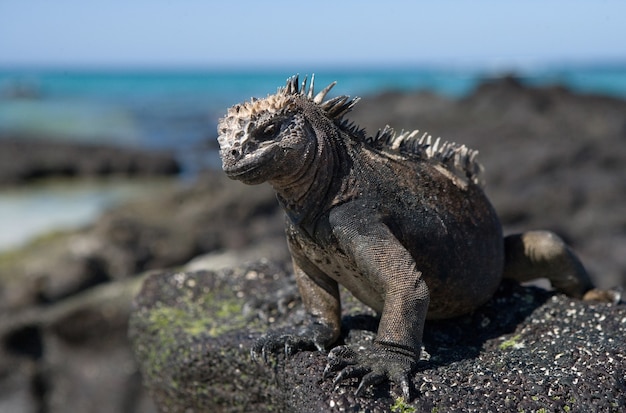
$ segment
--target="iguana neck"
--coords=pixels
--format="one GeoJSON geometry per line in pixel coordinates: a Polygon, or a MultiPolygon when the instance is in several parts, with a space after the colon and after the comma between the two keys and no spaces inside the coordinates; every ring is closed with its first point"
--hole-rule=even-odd
{"type": "MultiPolygon", "coordinates": [[[[333,202],[337,192],[336,184],[340,179],[347,163],[344,158],[348,155],[341,151],[344,145],[335,143],[330,144],[328,139],[341,140],[340,136],[328,136],[329,131],[323,131],[315,130],[316,134],[315,144],[309,148],[309,156],[305,156],[301,164],[294,168],[295,172],[288,180],[270,182],[277,193],[279,201],[290,219],[294,224],[303,228],[312,236],[317,220],[333,202]]],[[[331,133],[339,133],[334,129],[331,133]]]]}

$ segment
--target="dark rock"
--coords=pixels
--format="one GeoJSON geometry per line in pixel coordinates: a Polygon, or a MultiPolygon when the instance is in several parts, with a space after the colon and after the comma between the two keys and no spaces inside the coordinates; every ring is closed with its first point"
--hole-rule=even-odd
{"type": "MultiPolygon", "coordinates": [[[[147,279],[135,301],[130,323],[130,337],[147,386],[159,409],[164,412],[207,411],[280,411],[303,412],[357,411],[386,412],[395,404],[401,404],[396,395],[399,389],[384,383],[364,398],[355,398],[355,382],[347,382],[334,389],[331,380],[321,380],[327,356],[316,351],[305,351],[288,358],[277,356],[268,365],[251,362],[249,351],[255,339],[270,328],[297,327],[303,322],[304,312],[292,277],[267,261],[215,272],[175,272],[155,273],[147,279]]],[[[619,411],[626,408],[626,357],[621,349],[626,336],[626,306],[591,305],[536,288],[505,283],[491,301],[472,314],[452,320],[427,323],[424,345],[431,359],[422,361],[414,379],[416,399],[404,406],[413,406],[418,411],[537,411],[541,409],[548,411],[619,411]]],[[[357,347],[375,336],[377,321],[370,310],[344,293],[343,342],[357,347]]]]}
{"type": "Polygon", "coordinates": [[[155,412],[154,406],[141,386],[141,378],[129,347],[126,333],[131,300],[141,283],[141,277],[105,284],[50,306],[35,307],[13,313],[11,317],[0,317],[0,412],[94,412],[107,413],[130,412],[155,412]]]}
{"type": "MultiPolygon", "coordinates": [[[[23,412],[47,411],[152,412],[154,407],[142,391],[125,335],[133,278],[126,278],[145,269],[178,266],[199,254],[212,253],[193,262],[194,268],[232,268],[228,270],[178,275],[178,279],[193,280],[208,300],[215,294],[219,301],[180,301],[186,311],[153,313],[152,302],[170,303],[195,289],[191,284],[173,288],[168,275],[154,276],[138,299],[131,330],[147,381],[159,402],[177,406],[193,394],[199,405],[212,405],[217,411],[266,410],[271,406],[306,411],[334,409],[388,411],[395,400],[384,385],[374,393],[374,399],[353,399],[354,386],[347,382],[336,390],[326,381],[319,383],[326,355],[306,351],[286,360],[280,356],[274,368],[252,364],[247,356],[251,343],[270,327],[301,323],[303,314],[287,265],[282,213],[269,186],[249,187],[230,181],[219,172],[201,177],[197,184],[169,191],[159,198],[134,202],[106,213],[97,223],[77,232],[47,236],[21,251],[0,254],[0,411],[23,412]],[[148,364],[150,350],[171,348],[172,342],[160,341],[170,329],[173,315],[187,324],[170,337],[190,345],[161,355],[162,366],[148,364]],[[280,257],[279,265],[240,265],[248,259],[268,256],[280,257]],[[148,315],[165,327],[155,332],[148,315]],[[121,301],[110,291],[128,292],[121,301]],[[188,387],[172,388],[173,381],[188,387]]],[[[464,100],[454,101],[427,93],[389,93],[361,101],[351,118],[371,131],[388,123],[398,129],[425,129],[480,150],[489,194],[509,232],[537,228],[555,229],[572,243],[598,284],[606,288],[626,281],[626,216],[623,212],[626,177],[626,103],[621,100],[574,94],[562,87],[525,87],[523,80],[492,81],[464,100]]],[[[620,411],[624,409],[624,327],[626,318],[622,307],[588,305],[538,290],[505,286],[494,300],[475,314],[448,322],[429,323],[424,343],[432,358],[422,363],[415,377],[417,397],[413,404],[423,411],[487,410],[484,406],[492,401],[492,411],[520,410],[620,411]]],[[[377,322],[370,311],[344,296],[344,341],[355,343],[373,338],[377,322]]]]}
{"type": "Polygon", "coordinates": [[[221,268],[229,260],[261,254],[288,260],[282,226],[283,218],[272,190],[266,187],[247,188],[243,185],[232,186],[222,174],[206,174],[193,185],[167,191],[158,198],[139,200],[108,212],[92,226],[78,232],[48,236],[32,244],[22,251],[5,253],[0,258],[0,411],[21,412],[48,412],[83,411],[109,413],[129,412],[154,412],[154,406],[144,391],[127,339],[128,308],[139,281],[135,274],[145,268],[180,265],[201,253],[213,251],[212,256],[198,257],[193,264],[203,268],[214,265],[221,268]],[[260,247],[247,252],[247,246],[261,239],[260,247]],[[230,258],[221,260],[217,252],[225,250],[230,258]]]}
{"type": "Polygon", "coordinates": [[[247,187],[242,184],[234,184],[221,173],[207,173],[192,185],[167,190],[157,199],[152,197],[135,201],[107,211],[92,225],[76,233],[62,234],[37,242],[18,254],[7,254],[6,259],[0,259],[0,310],[10,311],[36,304],[56,302],[98,284],[130,276],[151,269],[181,265],[199,255],[218,250],[240,250],[259,240],[279,245],[286,251],[283,229],[283,215],[279,208],[273,191],[267,186],[247,187]]]}
{"type": "Polygon", "coordinates": [[[115,250],[111,255],[126,256],[120,269],[110,271],[113,278],[123,276],[146,270],[183,264],[195,256],[216,250],[242,248],[265,237],[282,236],[283,215],[279,208],[273,191],[268,186],[248,187],[241,184],[236,186],[220,172],[206,172],[192,186],[176,190],[161,197],[157,202],[150,200],[128,204],[105,213],[91,229],[91,234],[102,240],[115,250]]]}
{"type": "Polygon", "coordinates": [[[130,176],[149,176],[178,174],[181,169],[173,154],[166,152],[144,150],[99,144],[91,144],[56,140],[34,139],[24,137],[0,136],[0,185],[14,185],[50,177],[88,177],[113,175],[130,176]]]}

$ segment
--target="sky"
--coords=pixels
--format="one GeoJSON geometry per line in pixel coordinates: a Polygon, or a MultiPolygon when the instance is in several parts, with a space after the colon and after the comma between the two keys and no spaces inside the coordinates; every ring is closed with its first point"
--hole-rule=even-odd
{"type": "Polygon", "coordinates": [[[0,0],[0,66],[121,67],[244,67],[250,69],[294,64],[320,66],[474,65],[512,67],[566,62],[585,63],[626,61],[626,0],[528,0],[520,1],[494,0],[384,1],[322,0],[300,2],[293,0],[262,1],[162,0],[0,0]]]}

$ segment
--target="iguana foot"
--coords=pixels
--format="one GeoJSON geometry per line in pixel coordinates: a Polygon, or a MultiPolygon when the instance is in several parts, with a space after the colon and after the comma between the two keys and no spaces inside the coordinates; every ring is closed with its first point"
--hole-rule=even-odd
{"type": "Polygon", "coordinates": [[[622,291],[617,289],[610,289],[606,290],[602,289],[594,288],[585,293],[583,297],[583,301],[590,301],[606,303],[617,304],[624,302],[622,295],[622,291]]]}
{"type": "Polygon", "coordinates": [[[324,371],[325,380],[338,372],[332,383],[337,386],[342,381],[349,378],[362,377],[356,392],[356,396],[362,396],[367,389],[388,380],[400,385],[405,400],[411,400],[411,391],[412,385],[410,377],[416,365],[417,355],[412,351],[384,344],[374,343],[371,347],[355,350],[348,346],[339,346],[330,351],[328,363],[324,371]]]}
{"type": "Polygon", "coordinates": [[[269,355],[278,353],[282,351],[285,355],[290,356],[301,350],[316,350],[324,352],[327,344],[333,342],[333,332],[330,327],[317,323],[313,323],[300,329],[286,328],[269,332],[256,341],[251,350],[251,356],[254,361],[262,360],[267,363],[269,355]]]}

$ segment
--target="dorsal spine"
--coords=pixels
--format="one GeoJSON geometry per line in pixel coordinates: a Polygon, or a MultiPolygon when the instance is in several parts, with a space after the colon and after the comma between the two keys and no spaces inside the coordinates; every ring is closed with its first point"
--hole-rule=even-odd
{"type": "Polygon", "coordinates": [[[373,137],[368,137],[356,125],[342,119],[358,102],[360,98],[354,98],[344,95],[324,100],[331,89],[335,86],[335,81],[316,94],[314,88],[314,76],[311,77],[311,81],[307,89],[307,77],[300,84],[298,74],[287,80],[286,85],[278,90],[277,94],[285,96],[298,95],[309,99],[324,111],[326,115],[347,132],[351,139],[360,141],[375,149],[416,157],[434,162],[440,163],[448,170],[461,179],[482,185],[481,176],[483,169],[476,159],[479,152],[462,145],[442,140],[438,137],[434,141],[430,134],[426,133],[420,134],[419,130],[408,131],[397,134],[392,127],[386,126],[373,137]]]}

